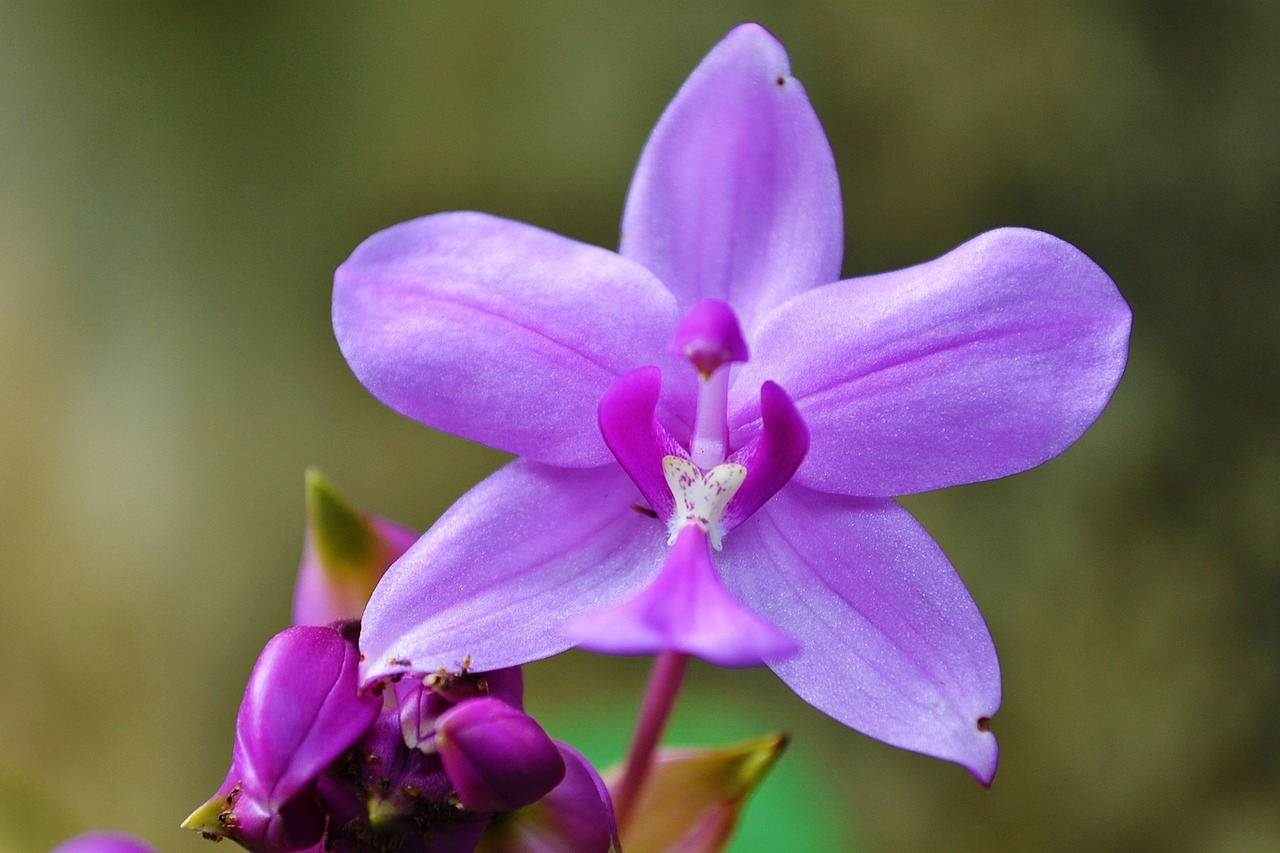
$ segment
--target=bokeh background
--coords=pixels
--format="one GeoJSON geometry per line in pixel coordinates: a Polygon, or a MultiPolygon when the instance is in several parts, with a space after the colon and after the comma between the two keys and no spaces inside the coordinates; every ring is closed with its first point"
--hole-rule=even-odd
{"type": "MultiPolygon", "coordinates": [[[[176,824],[223,779],[240,692],[261,644],[285,624],[303,532],[302,470],[317,464],[361,506],[422,529],[503,457],[419,426],[381,408],[348,373],[328,326],[332,271],[364,236],[398,221],[438,210],[478,208],[612,247],[631,171],[650,128],[687,73],[734,23],[758,19],[783,40],[831,139],[846,195],[846,276],[928,260],[989,227],[1017,224],[1050,231],[1082,247],[1114,276],[1136,313],[1130,368],[1102,421],[1066,455],[1018,478],[906,499],[947,550],[988,618],[1003,660],[1002,768],[990,792],[960,769],[874,743],[812,711],[768,673],[694,669],[675,722],[677,739],[723,741],[783,728],[795,738],[734,850],[1149,850],[1280,850],[1280,286],[1280,5],[1270,0],[1045,0],[956,4],[918,0],[597,3],[55,2],[5,3],[0,15],[0,851],[39,851],[90,826],[135,831],[168,852],[209,849],[176,824]]],[[[644,663],[570,654],[529,668],[530,703],[556,736],[586,744],[601,761],[618,751],[646,675],[644,663]]]]}

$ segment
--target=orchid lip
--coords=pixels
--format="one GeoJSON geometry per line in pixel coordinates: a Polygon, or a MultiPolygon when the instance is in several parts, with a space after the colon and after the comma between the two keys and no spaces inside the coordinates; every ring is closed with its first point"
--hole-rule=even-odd
{"type": "Polygon", "coordinates": [[[667,482],[675,499],[676,510],[671,516],[669,545],[674,544],[680,531],[689,526],[695,526],[707,532],[713,549],[721,550],[724,531],[721,522],[727,506],[744,482],[748,472],[744,466],[734,463],[721,463],[706,471],[700,469],[689,460],[676,456],[665,456],[662,461],[667,482]]]}
{"type": "Polygon", "coordinates": [[[719,576],[712,561],[708,534],[696,525],[683,526],[656,577],[638,595],[619,604],[580,616],[567,627],[567,632],[582,648],[603,653],[629,655],[653,654],[672,649],[701,657],[722,667],[753,667],[788,658],[800,648],[794,639],[733,595],[719,576]]]}

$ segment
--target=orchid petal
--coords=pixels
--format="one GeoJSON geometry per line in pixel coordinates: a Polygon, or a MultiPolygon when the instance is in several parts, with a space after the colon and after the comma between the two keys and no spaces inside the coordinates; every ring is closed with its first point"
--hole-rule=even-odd
{"type": "Polygon", "coordinates": [[[642,593],[627,602],[579,617],[567,626],[566,632],[579,641],[580,647],[601,653],[627,655],[657,654],[670,649],[696,655],[714,664],[727,667],[755,666],[783,658],[797,651],[796,642],[738,600],[726,588],[712,565],[707,532],[691,525],[681,530],[658,576],[642,593]]]}
{"type": "Polygon", "coordinates": [[[641,368],[626,375],[612,385],[601,400],[598,411],[599,428],[606,444],[617,460],[639,489],[650,507],[663,522],[671,517],[674,507],[674,497],[667,483],[662,461],[665,456],[687,457],[686,453],[656,418],[662,375],[658,368],[650,366],[641,368]]]}
{"type": "MultiPolygon", "coordinates": [[[[1041,232],[1004,228],[979,236],[937,260],[904,270],[840,282],[801,295],[768,316],[752,343],[754,359],[740,370],[737,387],[750,388],[770,378],[787,388],[811,433],[810,451],[795,480],[813,488],[850,495],[893,496],[1004,476],[1033,467],[1067,449],[1099,415],[1124,372],[1131,313],[1107,274],[1071,245],[1041,232]]],[[[730,403],[735,446],[759,426],[751,401],[742,397],[730,403]]]]}
{"type": "Polygon", "coordinates": [[[675,293],[684,312],[703,299],[715,298],[731,302],[749,331],[763,314],[796,293],[839,278],[843,238],[840,192],[832,152],[801,84],[792,76],[785,50],[764,28],[748,23],[732,30],[696,68],[661,117],[647,143],[634,176],[623,217],[620,253],[647,267],[675,293]]]}
{"type": "Polygon", "coordinates": [[[985,724],[1001,704],[999,666],[988,630],[974,602],[943,553],[915,519],[893,501],[836,496],[790,484],[726,541],[722,572],[731,591],[802,644],[800,653],[770,666],[802,698],[839,721],[883,742],[964,765],[982,783],[989,784],[996,770],[997,743],[985,724]]]}
{"type": "Polygon", "coordinates": [[[468,492],[388,572],[366,608],[360,646],[366,657],[361,674],[366,681],[401,673],[460,669],[469,657],[472,668],[484,672],[554,655],[571,645],[560,627],[576,615],[614,604],[637,593],[659,568],[665,548],[665,524],[635,510],[642,498],[624,472],[615,466],[583,470],[559,469],[517,459],[468,492]]]}
{"type": "Polygon", "coordinates": [[[680,318],[673,297],[647,270],[615,254],[519,223],[477,213],[445,213],[413,220],[379,232],[362,243],[335,274],[333,324],[340,348],[359,380],[386,405],[431,427],[545,463],[576,467],[598,466],[611,458],[595,427],[594,406],[612,382],[639,364],[667,362],[670,336],[680,318]]]}
{"type": "Polygon", "coordinates": [[[774,382],[765,382],[761,387],[760,404],[762,428],[746,445],[731,455],[727,461],[741,465],[747,469],[746,479],[726,508],[723,524],[726,531],[738,526],[755,512],[780,489],[788,483],[803,460],[809,445],[809,432],[794,404],[783,389],[774,382]]]}
{"type": "Polygon", "coordinates": [[[254,668],[237,718],[234,760],[244,777],[244,786],[273,811],[279,811],[368,729],[383,706],[380,697],[357,694],[358,649],[331,628],[301,626],[285,630],[267,643],[254,668]]]}
{"type": "Polygon", "coordinates": [[[476,853],[608,853],[619,849],[610,796],[600,776],[583,757],[569,746],[556,742],[566,769],[564,779],[549,794],[531,805],[511,813],[497,816],[476,849],[476,853]]]}

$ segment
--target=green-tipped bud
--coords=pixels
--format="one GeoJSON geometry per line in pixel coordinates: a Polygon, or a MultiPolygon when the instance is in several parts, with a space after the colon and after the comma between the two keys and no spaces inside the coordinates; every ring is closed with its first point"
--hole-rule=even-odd
{"type": "Polygon", "coordinates": [[[337,620],[359,619],[376,585],[387,569],[418,538],[414,532],[393,523],[357,510],[315,467],[306,471],[307,535],[294,598],[294,625],[327,625],[337,620]]]}
{"type": "Polygon", "coordinates": [[[664,750],[658,756],[634,811],[622,829],[622,840],[626,853],[720,853],[728,845],[749,795],[758,787],[789,742],[786,735],[774,734],[735,745],[712,749],[664,750]]]}

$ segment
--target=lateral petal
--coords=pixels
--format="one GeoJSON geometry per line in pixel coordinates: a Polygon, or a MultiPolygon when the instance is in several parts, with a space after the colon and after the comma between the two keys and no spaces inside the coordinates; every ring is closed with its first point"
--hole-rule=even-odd
{"type": "Polygon", "coordinates": [[[978,609],[942,551],[911,515],[891,500],[849,498],[810,490],[792,483],[727,538],[722,563],[726,584],[745,602],[800,643],[799,653],[769,666],[806,701],[846,725],[889,744],[962,764],[982,783],[989,785],[997,765],[997,743],[985,724],[999,707],[1001,694],[999,668],[994,646],[978,609]]]}
{"type": "Polygon", "coordinates": [[[662,426],[655,413],[659,401],[662,375],[658,367],[648,366],[629,373],[613,384],[600,401],[598,412],[599,428],[606,444],[618,462],[636,485],[658,518],[665,522],[671,517],[674,506],[674,497],[664,475],[663,458],[669,456],[687,457],[687,453],[662,426]]]}
{"type": "Polygon", "coordinates": [[[647,267],[676,294],[683,314],[704,298],[731,302],[749,333],[760,316],[797,292],[838,279],[843,243],[841,199],[833,156],[821,126],[799,81],[792,77],[786,51],[766,30],[755,24],[744,24],[731,31],[694,70],[659,120],[644,149],[629,191],[622,224],[621,253],[647,267]]]}
{"type": "MultiPolygon", "coordinates": [[[[936,260],[907,269],[833,284],[800,295],[768,316],[752,343],[753,360],[741,368],[734,388],[752,388],[769,378],[786,388],[811,432],[810,449],[794,479],[813,488],[849,495],[894,496],[1000,477],[1033,467],[1064,451],[1097,419],[1115,389],[1126,363],[1131,313],[1111,280],[1093,261],[1067,243],[1041,232],[1008,228],[985,233],[936,260]]],[[[759,414],[744,394],[731,395],[730,422],[737,447],[758,430],[759,414]]]]}
{"type": "Polygon", "coordinates": [[[668,342],[680,318],[672,295],[643,267],[606,250],[579,243],[527,225],[477,213],[441,213],[396,225],[368,238],[336,272],[332,320],[340,348],[358,378],[382,403],[428,426],[542,462],[575,467],[599,466],[611,458],[596,429],[595,406],[611,382],[641,364],[668,364],[668,342]]]}
{"type": "Polygon", "coordinates": [[[407,672],[457,671],[466,663],[474,672],[498,669],[557,654],[573,644],[561,631],[564,623],[581,613],[600,609],[635,595],[652,577],[661,564],[666,538],[665,523],[636,510],[644,501],[624,472],[616,464],[592,469],[564,469],[516,459],[468,492],[387,572],[370,601],[362,622],[361,649],[365,656],[361,672],[365,682],[407,672]]]}

